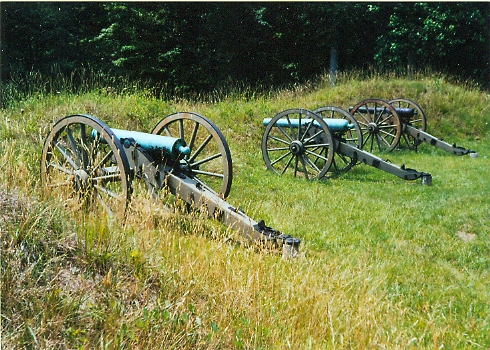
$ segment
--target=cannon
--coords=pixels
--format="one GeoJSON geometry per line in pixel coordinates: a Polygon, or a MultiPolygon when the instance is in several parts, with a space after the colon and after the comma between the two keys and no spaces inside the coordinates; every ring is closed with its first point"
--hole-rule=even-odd
{"type": "Polygon", "coordinates": [[[171,115],[160,121],[150,133],[146,133],[109,128],[105,123],[92,116],[84,114],[67,116],[56,122],[44,141],[41,159],[41,179],[44,186],[49,192],[79,206],[99,210],[110,218],[125,220],[128,206],[137,179],[156,200],[163,191],[169,192],[189,205],[222,222],[253,243],[281,249],[285,257],[297,256],[300,240],[265,225],[263,219],[257,222],[227,202],[232,182],[232,161],[228,145],[222,133],[209,119],[196,113],[180,112],[171,115]]]}
{"type": "Polygon", "coordinates": [[[426,132],[426,117],[421,107],[416,103],[407,99],[398,98],[393,100],[387,101],[379,99],[366,99],[349,108],[349,112],[358,122],[362,131],[363,137],[363,144],[361,148],[366,149],[371,152],[389,152],[398,147],[402,141],[412,150],[416,150],[418,145],[424,142],[428,143],[445,151],[459,156],[476,152],[446,142],[431,135],[426,132]]]}
{"type": "Polygon", "coordinates": [[[281,175],[287,173],[297,176],[303,176],[307,179],[318,179],[335,176],[350,170],[353,166],[360,162],[397,176],[405,180],[415,180],[421,178],[422,184],[431,186],[432,178],[430,174],[408,168],[403,165],[399,167],[372,154],[362,149],[363,141],[362,130],[354,117],[348,112],[338,107],[326,106],[312,111],[300,108],[289,109],[279,113],[272,118],[263,118],[264,131],[261,144],[262,155],[267,168],[281,175]]]}

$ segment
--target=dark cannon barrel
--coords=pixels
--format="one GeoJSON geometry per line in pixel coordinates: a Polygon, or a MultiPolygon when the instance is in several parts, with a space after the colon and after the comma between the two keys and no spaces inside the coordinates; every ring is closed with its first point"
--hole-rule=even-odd
{"type": "MultiPolygon", "coordinates": [[[[415,109],[409,108],[394,108],[397,114],[400,118],[404,120],[408,120],[413,117],[416,113],[415,109]]],[[[380,111],[381,107],[376,109],[371,107],[367,108],[363,106],[361,106],[361,107],[357,109],[360,113],[368,113],[373,114],[380,111]]],[[[393,113],[388,109],[386,109],[384,113],[389,114],[393,113]]],[[[350,110],[354,109],[350,106],[350,110]]]]}

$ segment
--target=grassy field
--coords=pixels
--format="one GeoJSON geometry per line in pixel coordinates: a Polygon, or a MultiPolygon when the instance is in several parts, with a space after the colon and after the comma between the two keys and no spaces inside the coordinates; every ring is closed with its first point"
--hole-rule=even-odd
{"type": "Polygon", "coordinates": [[[325,78],[309,85],[262,93],[243,88],[228,92],[217,91],[201,99],[159,100],[143,89],[102,86],[75,92],[61,85],[58,94],[35,88],[20,100],[8,104],[0,113],[0,137],[1,327],[1,342],[4,349],[38,348],[43,349],[344,349],[403,349],[410,348],[489,349],[490,345],[490,179],[490,95],[464,84],[451,83],[439,76],[421,76],[411,79],[377,75],[364,79],[354,75],[344,75],[333,88],[325,78]],[[302,240],[298,259],[282,260],[281,255],[236,245],[235,233],[216,223],[179,210],[166,211],[159,205],[133,211],[126,226],[102,222],[90,213],[67,211],[57,198],[45,196],[40,183],[40,158],[43,141],[57,118],[76,113],[89,113],[115,128],[149,132],[163,117],[178,111],[192,111],[208,117],[220,128],[229,143],[233,161],[233,185],[228,202],[244,209],[249,216],[302,240]],[[428,117],[428,133],[478,152],[477,158],[455,156],[423,143],[416,152],[402,149],[381,157],[433,175],[433,186],[422,186],[419,181],[409,182],[361,163],[339,178],[317,181],[276,175],[266,169],[261,154],[262,120],[294,106],[311,109],[329,104],[347,109],[362,99],[374,97],[388,99],[403,97],[419,102],[428,117]]]}

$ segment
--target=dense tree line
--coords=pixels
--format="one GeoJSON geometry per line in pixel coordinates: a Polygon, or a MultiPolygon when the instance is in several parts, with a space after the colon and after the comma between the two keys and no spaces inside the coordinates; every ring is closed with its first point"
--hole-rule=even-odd
{"type": "Polygon", "coordinates": [[[54,68],[66,75],[85,67],[112,76],[123,75],[164,85],[173,91],[192,91],[209,90],[234,82],[274,85],[303,81],[337,66],[341,70],[375,68],[381,70],[406,70],[408,65],[418,70],[427,68],[476,81],[490,88],[490,2],[373,3],[305,2],[147,2],[143,3],[75,2],[1,2],[1,74],[3,81],[8,81],[13,75],[36,71],[46,74],[52,73],[54,68]]]}

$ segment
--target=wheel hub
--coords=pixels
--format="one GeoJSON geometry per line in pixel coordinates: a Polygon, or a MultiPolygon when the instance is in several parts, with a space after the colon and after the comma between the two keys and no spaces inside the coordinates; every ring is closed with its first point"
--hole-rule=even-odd
{"type": "Polygon", "coordinates": [[[80,169],[75,171],[75,178],[76,186],[78,190],[87,188],[89,185],[89,181],[90,177],[86,170],[82,169],[80,169]]]}
{"type": "Polygon", "coordinates": [[[194,165],[194,166],[187,160],[189,159],[181,159],[179,165],[181,170],[185,173],[190,176],[194,170],[199,170],[199,166],[198,165],[194,165]]]}
{"type": "Polygon", "coordinates": [[[373,122],[372,122],[367,125],[367,129],[370,134],[377,134],[379,132],[379,128],[377,124],[373,122]]]}
{"type": "Polygon", "coordinates": [[[302,142],[298,140],[296,140],[290,143],[289,149],[293,155],[299,155],[304,153],[305,149],[305,148],[302,142]]]}

